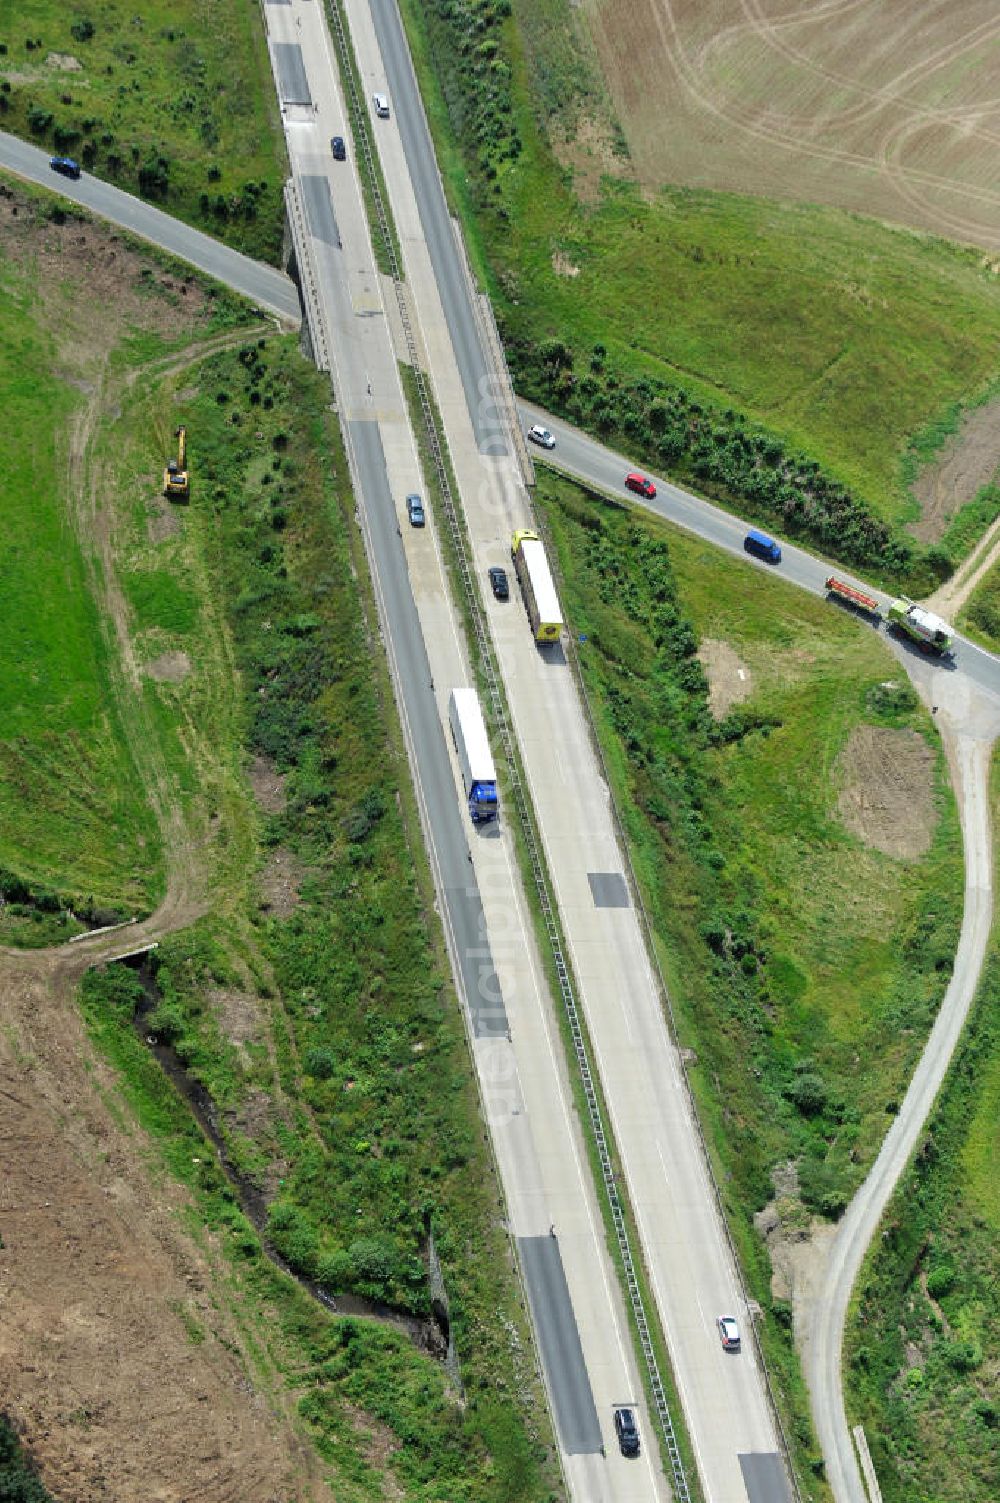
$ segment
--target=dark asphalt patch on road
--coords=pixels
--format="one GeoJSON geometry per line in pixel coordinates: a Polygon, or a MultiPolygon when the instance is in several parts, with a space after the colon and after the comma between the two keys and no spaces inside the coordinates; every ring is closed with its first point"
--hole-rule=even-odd
{"type": "Polygon", "coordinates": [[[601,1453],[603,1445],[599,1423],[556,1236],[518,1238],[518,1246],[543,1363],[549,1382],[559,1440],[565,1452],[570,1455],[601,1453]]]}
{"type": "Polygon", "coordinates": [[[630,908],[630,900],[627,885],[621,873],[588,873],[588,880],[596,908],[630,908]]]}
{"type": "Polygon", "coordinates": [[[273,46],[277,69],[281,102],[287,105],[312,105],[312,99],[304,64],[301,46],[297,44],[277,43],[273,46]]]}
{"type": "Polygon", "coordinates": [[[324,175],[304,174],[299,178],[308,227],[315,239],[339,249],[342,243],[332,204],[328,179],[324,175]]]}
{"type": "Polygon", "coordinates": [[[778,1453],[745,1453],[738,1456],[749,1503],[790,1503],[790,1495],[784,1470],[778,1453]]]}

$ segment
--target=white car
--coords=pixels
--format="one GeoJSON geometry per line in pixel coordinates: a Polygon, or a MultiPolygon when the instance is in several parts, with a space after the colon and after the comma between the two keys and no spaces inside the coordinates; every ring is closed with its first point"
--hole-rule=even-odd
{"type": "Polygon", "coordinates": [[[376,92],[372,97],[374,110],[377,118],[387,119],[390,115],[390,109],[388,97],[384,93],[376,92]]]}
{"type": "Polygon", "coordinates": [[[549,430],[540,424],[533,424],[528,431],[528,438],[532,441],[547,449],[553,449],[555,446],[555,439],[549,430]]]}
{"type": "Polygon", "coordinates": [[[731,1316],[718,1316],[716,1322],[724,1350],[737,1353],[741,1347],[741,1342],[739,1329],[736,1319],[731,1316]]]}

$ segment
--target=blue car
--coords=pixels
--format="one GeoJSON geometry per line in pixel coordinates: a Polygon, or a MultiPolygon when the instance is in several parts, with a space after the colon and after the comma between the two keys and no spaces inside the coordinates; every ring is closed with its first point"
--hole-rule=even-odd
{"type": "Polygon", "coordinates": [[[744,540],[744,547],[745,551],[767,562],[775,564],[780,563],[782,557],[780,545],[769,536],[752,528],[747,534],[744,540]]]}
{"type": "Polygon", "coordinates": [[[76,160],[65,156],[57,156],[50,159],[50,167],[53,171],[73,179],[79,179],[81,175],[81,169],[76,160]]]}
{"type": "Polygon", "coordinates": [[[425,516],[422,498],[416,494],[409,494],[406,499],[408,513],[410,524],[415,527],[423,527],[425,523],[425,516]]]}

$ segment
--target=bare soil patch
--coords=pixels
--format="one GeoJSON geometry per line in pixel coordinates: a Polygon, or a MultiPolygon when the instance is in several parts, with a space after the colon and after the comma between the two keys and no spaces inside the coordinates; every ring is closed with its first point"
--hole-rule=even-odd
{"type": "Polygon", "coordinates": [[[277,847],[270,853],[260,878],[261,897],[261,907],[280,919],[288,918],[298,905],[300,885],[305,874],[305,867],[293,853],[282,847],[277,847]]]}
{"type": "Polygon", "coordinates": [[[790,7],[787,0],[639,0],[625,7],[612,0],[587,0],[580,13],[589,25],[640,182],[654,190],[665,182],[837,205],[995,249],[1000,246],[1000,201],[994,170],[1000,113],[993,55],[1000,33],[1000,14],[993,0],[922,0],[919,5],[867,0],[790,7]]]}
{"type": "Polygon", "coordinates": [[[733,706],[749,697],[753,689],[752,674],[729,643],[718,639],[706,639],[700,645],[697,656],[706,674],[709,685],[709,707],[712,714],[718,721],[724,718],[733,706]]]}
{"type": "Polygon", "coordinates": [[[866,844],[890,856],[911,860],[922,855],[929,847],[937,817],[934,801],[934,751],[917,731],[860,725],[853,730],[837,762],[841,787],[837,810],[845,826],[866,844]]]}
{"type": "Polygon", "coordinates": [[[282,813],[286,806],[285,775],[278,772],[273,762],[265,756],[255,755],[249,767],[249,779],[252,791],[261,809],[268,813],[282,813]]]}
{"type": "Polygon", "coordinates": [[[580,275],[580,267],[575,264],[561,251],[555,251],[552,257],[552,266],[556,275],[569,278],[574,278],[580,275]]]}
{"type": "Polygon", "coordinates": [[[147,1177],[148,1147],[141,1132],[107,1109],[117,1085],[83,1033],[73,1000],[85,955],[0,956],[0,1090],[3,1096],[4,1146],[0,1215],[4,1244],[0,1259],[0,1386],[8,1413],[26,1438],[44,1481],[54,1497],[86,1503],[145,1498],[180,1503],[193,1497],[273,1503],[276,1498],[328,1499],[320,1467],[275,1396],[260,1391],[220,1282],[214,1247],[197,1245],[183,1229],[188,1195],[170,1176],[147,1177]]]}
{"type": "Polygon", "coordinates": [[[157,504],[152,510],[147,521],[147,533],[149,540],[152,544],[157,544],[177,535],[180,530],[180,518],[175,508],[166,503],[157,504]]]}
{"type": "Polygon", "coordinates": [[[630,163],[615,152],[613,136],[605,123],[592,119],[580,118],[572,136],[553,136],[552,145],[553,153],[560,164],[572,171],[574,192],[582,203],[596,203],[600,197],[602,179],[606,176],[623,178],[631,176],[630,163]]]}
{"type": "Polygon", "coordinates": [[[165,297],[169,297],[176,328],[194,330],[206,306],[205,294],[193,278],[171,276],[102,225],[68,217],[63,225],[39,218],[37,209],[13,189],[0,183],[0,250],[5,258],[32,267],[37,285],[49,285],[50,293],[41,306],[49,312],[66,378],[92,380],[92,372],[126,325],[159,330],[163,327],[165,297]],[[73,277],[88,294],[70,302],[51,291],[73,277]],[[102,309],[101,318],[93,318],[93,307],[102,309]]]}
{"type": "Polygon", "coordinates": [[[147,676],[159,682],[181,682],[191,670],[191,663],[187,654],[179,650],[171,650],[163,653],[145,665],[144,670],[147,676]]]}
{"type": "Polygon", "coordinates": [[[950,438],[937,459],[923,470],[912,489],[921,507],[921,517],[909,530],[920,542],[933,543],[940,539],[952,517],[984,487],[994,481],[1000,466],[1000,398],[966,414],[959,432],[950,438]]]}
{"type": "Polygon", "coordinates": [[[224,1034],[237,1048],[262,1038],[264,1031],[260,1002],[255,995],[236,988],[215,987],[209,990],[207,996],[224,1034]]]}
{"type": "Polygon", "coordinates": [[[830,1244],[837,1231],[835,1225],[809,1213],[799,1198],[797,1173],[794,1163],[776,1167],[772,1174],[776,1197],[754,1216],[755,1228],[767,1247],[772,1266],[771,1289],[773,1298],[787,1302],[792,1306],[794,1328],[797,1335],[807,1328],[809,1307],[819,1291],[830,1244]]]}

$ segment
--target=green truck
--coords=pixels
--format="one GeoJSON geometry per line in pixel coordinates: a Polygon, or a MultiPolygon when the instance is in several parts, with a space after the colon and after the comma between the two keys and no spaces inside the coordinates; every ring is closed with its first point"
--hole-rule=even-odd
{"type": "Polygon", "coordinates": [[[950,655],[953,649],[953,641],[951,627],[941,619],[923,607],[904,597],[894,600],[888,607],[886,617],[888,624],[895,627],[924,650],[943,656],[950,655]]]}

